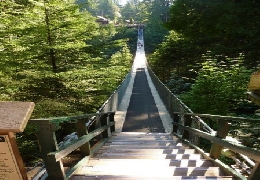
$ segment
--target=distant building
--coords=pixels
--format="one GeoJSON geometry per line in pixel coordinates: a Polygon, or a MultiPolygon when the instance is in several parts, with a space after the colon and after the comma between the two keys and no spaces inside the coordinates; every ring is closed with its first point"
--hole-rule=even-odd
{"type": "Polygon", "coordinates": [[[100,23],[101,24],[109,24],[109,20],[101,16],[97,16],[96,22],[100,23]]]}

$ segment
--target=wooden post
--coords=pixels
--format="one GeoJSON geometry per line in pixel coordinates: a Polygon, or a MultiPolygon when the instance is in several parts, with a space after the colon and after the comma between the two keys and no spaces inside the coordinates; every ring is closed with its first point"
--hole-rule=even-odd
{"type": "Polygon", "coordinates": [[[251,173],[250,174],[249,178],[247,179],[252,180],[259,180],[260,174],[260,163],[258,162],[256,162],[254,167],[251,173]]]}
{"type": "MultiPolygon", "coordinates": [[[[109,121],[108,116],[108,114],[102,114],[100,117],[101,126],[103,126],[107,125],[109,121]]],[[[102,132],[102,136],[103,138],[107,138],[110,137],[111,133],[111,129],[109,128],[107,129],[102,132]]]]}
{"type": "MultiPolygon", "coordinates": [[[[109,120],[109,122],[113,122],[116,120],[114,118],[115,112],[110,112],[108,116],[109,120]]],[[[115,125],[111,126],[111,131],[112,133],[115,132],[115,125]]]]}
{"type": "MultiPolygon", "coordinates": [[[[229,123],[225,120],[218,120],[219,123],[217,132],[216,137],[223,139],[226,138],[227,135],[229,130],[229,123]]],[[[213,142],[210,153],[210,157],[212,157],[214,159],[218,159],[220,157],[222,148],[224,148],[221,145],[214,143],[213,142]]]]}
{"type": "MultiPolygon", "coordinates": [[[[178,114],[174,114],[173,117],[173,122],[178,123],[179,123],[179,118],[180,118],[178,114]]],[[[178,126],[173,125],[173,132],[176,133],[178,132],[178,126]]]]}
{"type": "MultiPolygon", "coordinates": [[[[184,116],[184,126],[186,126],[190,127],[192,123],[192,119],[191,116],[185,115],[184,116]]],[[[186,130],[184,130],[182,137],[183,138],[189,140],[190,132],[186,130]]]]}
{"type": "Polygon", "coordinates": [[[50,180],[64,180],[66,176],[65,176],[63,164],[61,160],[57,161],[56,160],[55,156],[49,156],[47,155],[51,152],[57,151],[59,149],[57,144],[55,132],[57,130],[55,126],[56,125],[50,124],[49,120],[39,120],[38,124],[36,119],[34,123],[35,123],[39,126],[38,130],[36,133],[38,138],[40,149],[41,155],[44,161],[44,162],[48,175],[47,179],[50,180]]]}
{"type": "MultiPolygon", "coordinates": [[[[76,129],[78,138],[82,137],[84,135],[88,134],[88,131],[86,125],[85,119],[81,119],[77,121],[76,125],[76,129]]],[[[86,156],[90,155],[90,143],[88,142],[86,143],[80,147],[80,150],[81,154],[83,157],[86,156]]]]}

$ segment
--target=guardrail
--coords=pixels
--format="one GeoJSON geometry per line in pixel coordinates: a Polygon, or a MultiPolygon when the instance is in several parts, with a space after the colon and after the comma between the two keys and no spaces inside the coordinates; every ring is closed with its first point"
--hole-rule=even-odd
{"type": "MultiPolygon", "coordinates": [[[[229,150],[227,157],[234,157],[237,155],[242,155],[249,158],[250,166],[253,166],[248,179],[254,180],[258,180],[260,176],[260,151],[247,147],[241,144],[236,140],[232,138],[227,136],[229,132],[230,128],[231,122],[238,121],[241,123],[245,122],[252,123],[259,123],[260,121],[259,119],[252,119],[240,117],[223,116],[215,115],[203,114],[187,113],[183,113],[175,112],[174,114],[175,116],[173,124],[174,128],[173,133],[180,138],[184,139],[191,145],[197,149],[200,148],[189,142],[191,136],[198,136],[202,138],[206,139],[212,142],[211,149],[209,153],[209,158],[213,159],[218,163],[225,166],[219,159],[222,151],[225,148],[229,150]],[[217,130],[215,134],[211,134],[200,130],[191,126],[192,123],[196,117],[208,118],[214,121],[218,126],[217,130]],[[183,119],[180,124],[181,117],[183,119]]],[[[224,167],[234,173],[238,178],[243,179],[247,179],[246,177],[241,175],[227,167],[224,167]]],[[[225,152],[222,153],[225,155],[225,152]]]]}
{"type": "Polygon", "coordinates": [[[60,180],[69,179],[77,170],[82,165],[87,162],[87,161],[92,154],[94,154],[97,149],[102,146],[111,135],[115,131],[114,112],[108,112],[106,113],[102,113],[88,114],[77,116],[65,117],[61,117],[49,119],[34,119],[30,120],[30,123],[37,125],[38,129],[36,133],[38,138],[41,153],[48,175],[47,179],[54,180],[60,180]],[[63,123],[74,123],[77,134],[77,138],[73,140],[67,144],[65,144],[60,147],[58,145],[56,135],[55,133],[63,123]],[[69,154],[78,149],[80,157],[78,162],[73,166],[68,168],[63,166],[63,162],[62,159],[69,156],[69,154]]]}
{"type": "Polygon", "coordinates": [[[114,116],[115,112],[120,104],[127,89],[129,82],[132,77],[132,68],[124,80],[122,82],[103,105],[99,109],[96,113],[92,114],[87,114],[75,116],[65,117],[59,117],[44,119],[31,119],[28,123],[34,124],[38,126],[38,130],[36,133],[38,137],[39,144],[41,153],[48,175],[47,179],[54,180],[52,179],[59,180],[69,179],[76,171],[79,167],[87,161],[92,154],[105,143],[107,139],[115,130],[115,125],[114,116]],[[56,133],[60,127],[62,123],[74,123],[76,128],[76,139],[72,141],[68,144],[62,146],[58,146],[58,141],[56,137],[56,133]],[[69,156],[69,154],[78,149],[79,149],[81,156],[81,160],[76,164],[72,167],[64,169],[62,159],[69,156]]]}
{"type": "Polygon", "coordinates": [[[195,114],[159,80],[152,70],[148,66],[148,71],[151,78],[166,108],[170,114],[173,120],[173,134],[184,140],[187,143],[202,153],[207,159],[211,159],[219,166],[223,167],[226,171],[227,174],[231,174],[235,176],[240,179],[245,179],[258,180],[260,176],[260,151],[248,147],[241,144],[238,140],[228,136],[230,132],[230,123],[235,121],[238,126],[236,130],[232,127],[232,131],[239,130],[241,124],[246,123],[250,123],[254,124],[259,123],[260,128],[260,120],[238,117],[225,116],[202,114],[195,114]],[[241,167],[232,168],[219,160],[221,155],[228,157],[234,160],[237,166],[241,167]],[[209,153],[204,152],[201,147],[201,140],[204,139],[211,141],[211,148],[209,153]],[[205,123],[205,119],[211,119],[216,124],[218,124],[218,128],[216,131],[205,123]]]}

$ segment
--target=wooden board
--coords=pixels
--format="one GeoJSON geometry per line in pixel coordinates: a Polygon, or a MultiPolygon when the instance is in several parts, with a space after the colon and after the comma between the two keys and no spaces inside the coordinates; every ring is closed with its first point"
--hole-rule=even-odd
{"type": "Polygon", "coordinates": [[[33,110],[35,105],[34,104],[33,102],[0,102],[0,132],[23,132],[23,131],[25,128],[33,110]]]}

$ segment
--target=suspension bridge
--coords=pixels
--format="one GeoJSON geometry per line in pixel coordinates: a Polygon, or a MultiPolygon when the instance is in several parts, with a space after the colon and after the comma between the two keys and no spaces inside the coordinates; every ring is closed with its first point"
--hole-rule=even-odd
{"type": "Polygon", "coordinates": [[[176,180],[183,179],[187,180],[202,179],[212,180],[221,179],[245,179],[260,180],[260,152],[252,148],[245,147],[239,142],[228,136],[231,122],[256,123],[256,119],[249,119],[238,117],[223,116],[203,114],[195,114],[162,84],[148,66],[145,55],[142,29],[139,29],[136,54],[132,68],[123,82],[96,113],[69,117],[62,117],[43,119],[32,119],[28,122],[38,125],[37,134],[41,148],[41,154],[44,161],[44,167],[39,168],[37,172],[30,179],[43,179],[58,180],[69,179],[73,180],[118,179],[126,180],[131,179],[172,179],[176,180]],[[60,123],[75,122],[76,132],[68,142],[58,145],[55,133],[59,128],[60,123]],[[204,122],[203,118],[211,119],[220,127],[215,131],[204,122]],[[211,142],[210,152],[206,152],[200,147],[202,139],[211,142]],[[220,159],[223,155],[235,161],[233,165],[224,164],[220,159]],[[76,162],[67,166],[65,162],[71,159],[75,153],[78,158],[76,162]]]}

